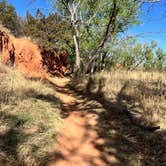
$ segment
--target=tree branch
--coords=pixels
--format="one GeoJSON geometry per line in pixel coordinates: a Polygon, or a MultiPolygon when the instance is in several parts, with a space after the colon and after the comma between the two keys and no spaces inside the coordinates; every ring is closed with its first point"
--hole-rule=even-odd
{"type": "Polygon", "coordinates": [[[115,29],[116,16],[117,16],[119,9],[117,6],[116,0],[114,0],[113,3],[113,10],[110,11],[110,18],[106,28],[106,30],[97,49],[94,51],[90,53],[90,57],[92,57],[87,65],[85,69],[85,73],[87,73],[92,63],[96,60],[98,52],[104,47],[106,40],[107,42],[108,34],[110,33],[112,35],[115,29]]]}

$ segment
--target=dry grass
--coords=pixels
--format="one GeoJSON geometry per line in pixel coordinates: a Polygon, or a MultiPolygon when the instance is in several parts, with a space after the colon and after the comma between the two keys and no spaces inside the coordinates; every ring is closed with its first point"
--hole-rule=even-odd
{"type": "Polygon", "coordinates": [[[56,92],[48,84],[44,84],[40,81],[30,80],[23,77],[18,71],[9,69],[1,65],[0,64],[0,93],[1,91],[0,100],[0,165],[5,165],[5,162],[12,162],[16,165],[20,165],[18,164],[29,166],[42,165],[47,158],[50,146],[53,144],[60,128],[62,122],[59,115],[60,107],[59,101],[56,97],[56,92]],[[1,70],[3,68],[6,70],[1,70]]]}
{"type": "Polygon", "coordinates": [[[95,74],[88,78],[84,78],[74,82],[75,84],[72,88],[80,95],[91,100],[91,104],[87,102],[84,104],[88,105],[87,111],[92,111],[98,115],[96,127],[96,130],[100,138],[104,140],[101,145],[94,145],[102,151],[103,157],[113,155],[116,159],[118,163],[114,165],[121,166],[127,165],[128,166],[164,166],[166,163],[166,157],[165,153],[166,147],[166,86],[166,74],[162,73],[155,73],[136,71],[131,72],[125,71],[112,71],[110,72],[103,72],[95,74]],[[139,126],[132,123],[124,110],[126,105],[132,116],[139,126]],[[160,129],[152,132],[145,129],[140,126],[160,126],[160,129]]]}
{"type": "MultiPolygon", "coordinates": [[[[135,115],[137,116],[141,116],[138,118],[145,119],[143,120],[150,124],[155,123],[160,126],[162,130],[166,130],[166,75],[165,73],[149,72],[135,71],[129,72],[131,71],[112,71],[110,72],[104,72],[98,73],[93,76],[92,77],[92,82],[90,86],[90,91],[94,93],[98,91],[99,91],[104,94],[105,98],[113,100],[120,100],[121,104],[127,105],[128,109],[131,111],[135,112],[139,112],[139,115],[135,115]]],[[[85,87],[85,85],[87,86],[88,81],[89,80],[85,79],[83,81],[79,86],[85,87]]]]}

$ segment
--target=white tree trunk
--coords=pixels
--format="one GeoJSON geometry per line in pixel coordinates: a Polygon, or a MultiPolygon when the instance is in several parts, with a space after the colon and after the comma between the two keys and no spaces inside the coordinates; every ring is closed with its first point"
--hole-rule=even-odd
{"type": "Polygon", "coordinates": [[[78,72],[76,71],[80,70],[80,53],[79,44],[79,40],[77,36],[75,35],[73,35],[74,42],[75,46],[75,51],[76,55],[75,62],[75,71],[73,72],[78,72]]]}
{"type": "Polygon", "coordinates": [[[80,69],[81,60],[80,59],[80,49],[79,38],[78,23],[78,19],[77,12],[79,11],[77,11],[79,4],[74,4],[74,2],[71,4],[69,4],[69,10],[71,15],[71,19],[73,31],[73,37],[75,48],[76,57],[75,60],[74,73],[76,77],[79,75],[80,69]]]}

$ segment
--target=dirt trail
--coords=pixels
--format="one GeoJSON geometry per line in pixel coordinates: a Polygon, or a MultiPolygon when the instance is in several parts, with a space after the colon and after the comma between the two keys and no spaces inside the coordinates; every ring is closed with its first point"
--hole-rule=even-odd
{"type": "Polygon", "coordinates": [[[114,158],[110,156],[107,158],[107,162],[105,162],[102,158],[102,152],[98,150],[95,146],[97,143],[102,144],[103,140],[99,137],[96,131],[97,121],[98,116],[95,113],[84,110],[84,109],[83,103],[87,102],[85,100],[87,99],[84,99],[70,91],[69,89],[65,88],[66,83],[67,85],[68,80],[64,79],[65,80],[59,79],[61,80],[50,80],[56,85],[58,93],[57,94],[58,98],[62,101],[63,105],[63,114],[65,126],[61,132],[61,134],[58,139],[58,141],[60,152],[59,157],[49,163],[48,166],[106,166],[110,165],[111,161],[112,161],[116,162],[114,158]]]}

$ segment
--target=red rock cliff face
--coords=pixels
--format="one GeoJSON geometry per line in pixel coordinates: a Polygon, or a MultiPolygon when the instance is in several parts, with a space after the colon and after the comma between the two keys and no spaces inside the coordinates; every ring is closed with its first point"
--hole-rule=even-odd
{"type": "Polygon", "coordinates": [[[66,51],[57,52],[42,50],[36,44],[25,38],[21,38],[17,39],[15,37],[11,36],[10,36],[3,31],[0,31],[0,49],[2,62],[12,66],[15,66],[21,71],[29,76],[34,77],[44,77],[48,74],[45,73],[49,73],[52,75],[64,75],[64,74],[67,69],[67,59],[68,55],[66,51]]]}
{"type": "Polygon", "coordinates": [[[49,50],[42,50],[41,55],[42,53],[43,65],[45,67],[46,71],[52,75],[57,75],[61,76],[64,75],[67,69],[67,63],[68,53],[65,51],[61,51],[57,52],[49,50]]]}
{"type": "Polygon", "coordinates": [[[7,62],[5,63],[10,62],[11,64],[12,65],[13,65],[15,56],[14,57],[15,52],[15,48],[13,43],[9,38],[9,37],[4,31],[0,31],[0,49],[2,61],[7,62]]]}

